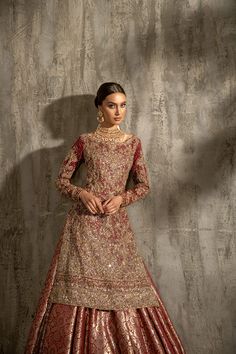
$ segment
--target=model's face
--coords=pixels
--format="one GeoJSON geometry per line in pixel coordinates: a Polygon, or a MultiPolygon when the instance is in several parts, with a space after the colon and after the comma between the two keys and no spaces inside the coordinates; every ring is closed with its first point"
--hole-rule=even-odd
{"type": "Polygon", "coordinates": [[[102,124],[102,126],[106,127],[110,127],[114,125],[118,125],[124,120],[126,113],[126,97],[127,96],[122,93],[113,93],[109,95],[103,100],[102,105],[99,105],[99,109],[103,112],[104,120],[102,124]]]}

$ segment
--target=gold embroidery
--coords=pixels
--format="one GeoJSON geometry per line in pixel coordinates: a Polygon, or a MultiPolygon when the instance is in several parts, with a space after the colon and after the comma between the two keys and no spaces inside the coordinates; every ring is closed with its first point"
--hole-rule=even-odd
{"type": "Polygon", "coordinates": [[[128,134],[121,130],[119,126],[114,126],[109,128],[105,127],[102,127],[100,123],[93,134],[95,138],[98,138],[103,141],[114,142],[124,142],[130,138],[133,137],[133,134],[128,134]]]}
{"type": "Polygon", "coordinates": [[[160,306],[152,288],[143,264],[142,259],[138,252],[134,235],[129,222],[126,206],[139,199],[144,198],[149,190],[148,177],[143,155],[140,139],[134,135],[124,142],[104,141],[93,133],[81,135],[63,161],[57,181],[57,185],[59,190],[76,202],[69,211],[62,235],[62,242],[55,279],[50,297],[50,302],[58,302],[67,304],[105,309],[123,309],[130,307],[160,306]],[[122,206],[116,214],[107,215],[90,213],[78,197],[78,193],[83,187],[103,200],[115,195],[122,195],[122,206]],[[87,178],[85,187],[71,185],[70,179],[77,167],[81,162],[85,162],[87,169],[87,178]],[[131,171],[135,184],[134,188],[125,191],[126,181],[131,171]]]}

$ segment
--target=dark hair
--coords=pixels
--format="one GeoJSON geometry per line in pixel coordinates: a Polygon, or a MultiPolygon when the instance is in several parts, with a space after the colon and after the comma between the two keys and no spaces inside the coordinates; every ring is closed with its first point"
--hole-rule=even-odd
{"type": "Polygon", "coordinates": [[[94,100],[95,105],[98,109],[98,105],[101,105],[103,100],[109,95],[113,93],[119,92],[124,94],[126,95],[124,90],[120,84],[113,82],[106,82],[102,84],[101,84],[97,92],[97,94],[94,100]]]}

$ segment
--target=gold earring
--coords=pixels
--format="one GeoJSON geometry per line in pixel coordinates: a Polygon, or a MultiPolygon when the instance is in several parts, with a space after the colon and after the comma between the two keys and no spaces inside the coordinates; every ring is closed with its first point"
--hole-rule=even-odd
{"type": "Polygon", "coordinates": [[[100,123],[104,122],[104,119],[103,114],[99,109],[97,119],[99,122],[100,123]]]}

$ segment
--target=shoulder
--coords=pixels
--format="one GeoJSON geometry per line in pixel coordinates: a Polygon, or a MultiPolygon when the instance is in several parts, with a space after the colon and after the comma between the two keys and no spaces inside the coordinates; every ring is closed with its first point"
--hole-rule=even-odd
{"type": "Polygon", "coordinates": [[[78,139],[83,140],[81,141],[85,141],[86,137],[87,139],[88,133],[83,133],[79,135],[78,139]]]}
{"type": "Polygon", "coordinates": [[[132,141],[137,142],[137,143],[141,141],[141,139],[135,134],[131,132],[129,132],[123,131],[123,134],[124,132],[126,136],[126,140],[132,139],[132,141]]]}
{"type": "Polygon", "coordinates": [[[137,135],[134,135],[134,160],[138,160],[136,159],[140,157],[143,155],[143,146],[141,137],[137,135]]]}
{"type": "Polygon", "coordinates": [[[133,140],[135,144],[137,147],[143,144],[142,143],[141,137],[135,134],[131,134],[131,135],[133,138],[133,140]]]}
{"type": "Polygon", "coordinates": [[[82,151],[83,151],[86,138],[86,133],[83,133],[79,135],[72,145],[72,149],[73,149],[78,153],[82,151]]]}
{"type": "Polygon", "coordinates": [[[136,133],[130,132],[125,132],[126,134],[131,136],[138,141],[142,140],[141,139],[140,136],[135,134],[136,133]]]}
{"type": "Polygon", "coordinates": [[[76,145],[84,143],[86,139],[87,134],[85,133],[83,133],[79,135],[74,142],[73,145],[76,145]]]}

